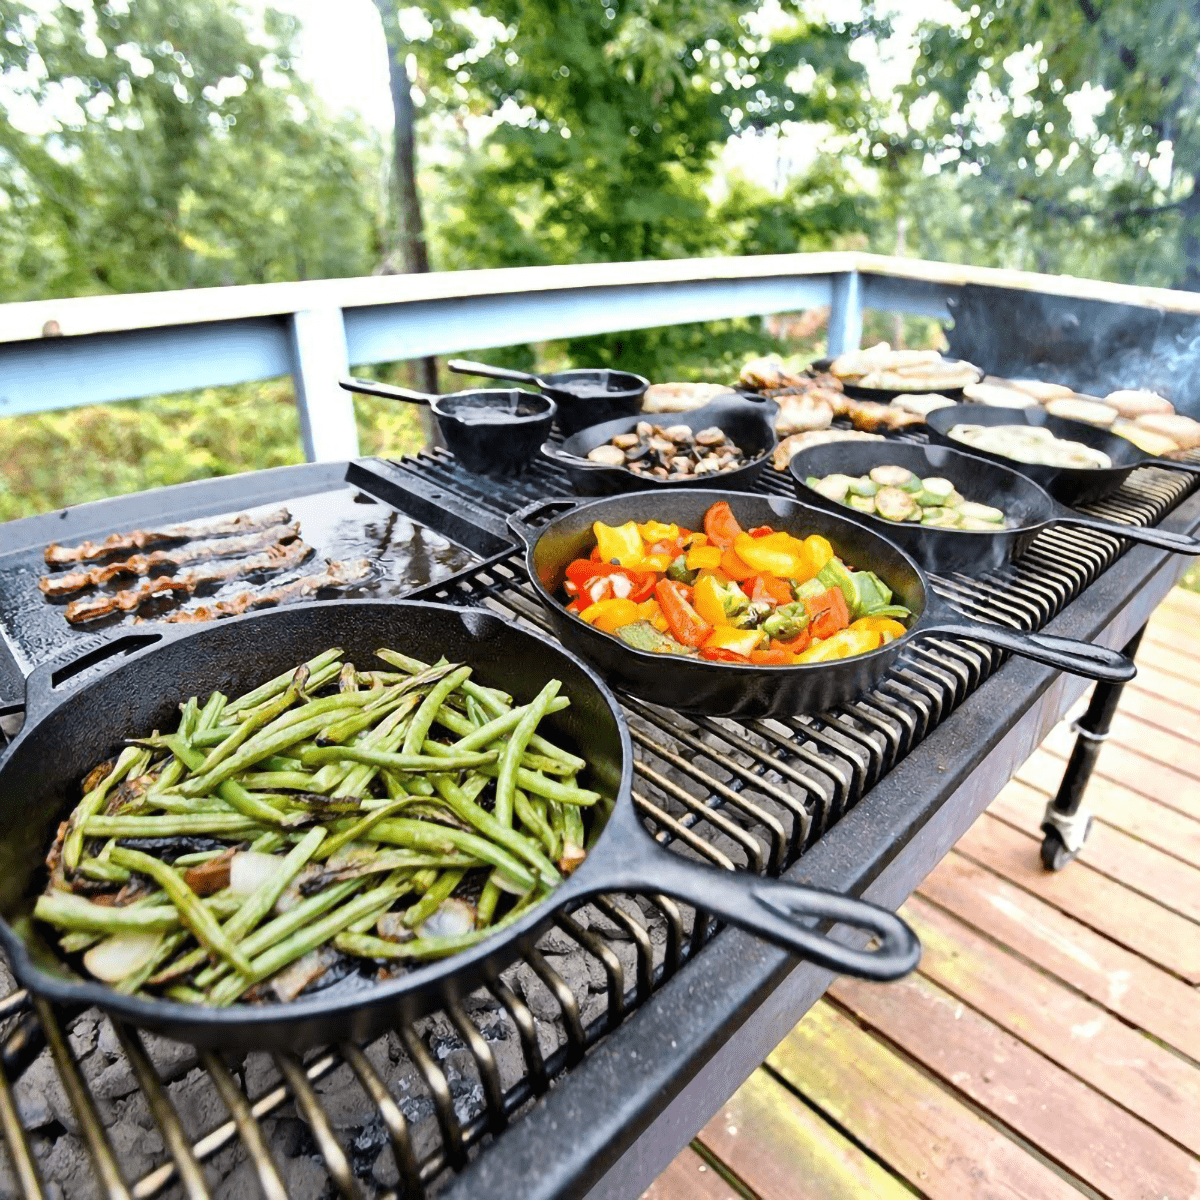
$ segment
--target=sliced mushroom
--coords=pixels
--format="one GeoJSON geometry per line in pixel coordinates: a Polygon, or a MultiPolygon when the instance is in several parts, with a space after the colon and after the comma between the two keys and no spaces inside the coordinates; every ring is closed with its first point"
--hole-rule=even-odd
{"type": "Polygon", "coordinates": [[[661,430],[661,435],[665,438],[678,445],[685,445],[691,442],[692,438],[692,430],[686,425],[679,424],[671,426],[661,430]]]}
{"type": "Polygon", "coordinates": [[[648,422],[643,421],[636,424],[635,431],[639,438],[649,438],[653,433],[655,427],[648,422]]]}
{"type": "Polygon", "coordinates": [[[612,438],[612,445],[624,450],[628,450],[638,446],[640,440],[638,433],[630,433],[617,435],[612,438]]]}
{"type": "Polygon", "coordinates": [[[695,442],[701,446],[715,446],[720,445],[726,442],[726,434],[718,427],[709,427],[695,434],[695,442]]]}
{"type": "Polygon", "coordinates": [[[623,466],[626,458],[624,451],[610,444],[604,444],[589,451],[587,457],[589,461],[608,466],[623,466]]]}

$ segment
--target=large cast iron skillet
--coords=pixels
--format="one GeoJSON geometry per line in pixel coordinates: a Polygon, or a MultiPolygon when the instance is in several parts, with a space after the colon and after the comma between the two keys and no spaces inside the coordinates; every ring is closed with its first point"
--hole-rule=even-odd
{"type": "Polygon", "coordinates": [[[543,933],[554,916],[599,893],[616,890],[651,891],[676,897],[836,970],[876,979],[897,978],[917,964],[920,945],[905,924],[891,913],[845,896],[698,865],[660,848],[645,831],[630,801],[632,758],[629,733],[613,696],[591,669],[560,648],[491,613],[410,602],[347,600],[302,604],[188,630],[168,630],[115,638],[68,667],[47,665],[29,677],[26,724],[0,766],[0,941],[23,985],[64,1005],[97,1005],[120,1018],[191,1043],[243,1049],[304,1047],[333,1040],[373,1038],[398,1018],[414,1019],[494,978],[543,933]],[[431,662],[441,655],[474,665],[478,680],[510,691],[520,702],[530,701],[550,678],[560,679],[572,706],[546,719],[552,738],[589,760],[585,783],[604,796],[588,817],[590,853],[582,866],[546,901],[480,945],[387,982],[345,980],[328,992],[290,1002],[214,1009],[168,1001],[129,998],[75,973],[28,915],[45,881],[43,858],[58,825],[78,800],[80,780],[91,767],[120,748],[123,739],[177,723],[179,702],[218,689],[235,696],[335,644],[357,663],[370,663],[378,646],[396,646],[431,662]],[[850,949],[805,926],[821,918],[866,928],[882,941],[875,951],[850,949]],[[107,672],[75,684],[64,675],[107,657],[107,672]]]}
{"type": "MultiPolygon", "coordinates": [[[[719,397],[703,407],[681,413],[665,414],[656,422],[662,426],[685,425],[695,433],[713,426],[720,428],[747,456],[748,461],[742,466],[708,478],[731,490],[750,489],[762,473],[777,443],[774,421],[779,409],[774,402],[731,394],[719,397]]],[[[604,422],[587,428],[569,438],[559,448],[549,441],[542,446],[542,453],[565,469],[575,492],[582,495],[608,495],[620,492],[674,490],[696,486],[691,478],[671,480],[636,474],[622,466],[607,466],[587,460],[587,452],[609,442],[613,436],[632,432],[648,415],[638,415],[604,422]]]]}
{"type": "Polygon", "coordinates": [[[537,502],[509,518],[509,525],[527,545],[527,571],[561,641],[598,667],[608,681],[651,702],[687,712],[748,717],[815,711],[851,700],[878,682],[910,642],[933,636],[974,639],[1089,678],[1113,682],[1125,682],[1135,674],[1134,664],[1115,651],[1046,633],[1021,633],[968,619],[936,596],[917,563],[894,543],[855,520],[783,498],[696,490],[634,494],[583,503],[559,499],[537,502]],[[576,558],[588,556],[595,544],[592,522],[620,525],[629,520],[674,522],[693,530],[702,529],[704,512],[717,500],[727,500],[744,529],[767,525],[803,536],[815,533],[827,537],[838,555],[853,568],[874,570],[917,617],[906,634],[868,654],[826,663],[780,667],[731,664],[637,650],[567,613],[560,590],[566,566],[576,558]],[[567,511],[536,528],[536,522],[566,505],[567,511]]]}
{"type": "Polygon", "coordinates": [[[934,410],[925,419],[932,439],[1017,471],[1033,480],[1064,505],[1074,505],[1103,499],[1117,490],[1133,470],[1140,466],[1153,466],[1200,476],[1200,464],[1149,455],[1131,442],[1106,429],[1083,422],[1055,417],[1038,406],[1019,409],[997,408],[981,404],[965,404],[934,410]],[[1113,464],[1110,468],[1074,468],[1027,464],[951,439],[948,432],[959,423],[995,426],[1027,424],[1045,427],[1057,436],[1076,441],[1107,453],[1113,464]]]}
{"type": "Polygon", "coordinates": [[[814,446],[800,452],[791,459],[790,469],[800,499],[839,514],[850,515],[895,542],[929,572],[981,572],[1001,565],[1023,551],[1042,529],[1067,526],[1109,534],[1181,554],[1200,555],[1200,539],[1164,530],[1114,523],[1082,515],[1062,505],[1029,478],[1006,466],[940,445],[924,445],[891,441],[814,446]],[[1008,516],[1006,527],[994,531],[949,529],[886,520],[874,514],[861,513],[824,496],[804,483],[808,476],[822,478],[835,472],[858,477],[885,463],[904,467],[922,477],[939,476],[950,480],[967,499],[1000,508],[1008,516]]]}

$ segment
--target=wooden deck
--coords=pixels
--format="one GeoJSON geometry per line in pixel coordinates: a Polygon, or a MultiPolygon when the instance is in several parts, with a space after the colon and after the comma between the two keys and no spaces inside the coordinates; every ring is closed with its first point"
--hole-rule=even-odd
{"type": "Polygon", "coordinates": [[[1048,1200],[1083,1196],[1120,1200],[1178,1200],[1200,1196],[1200,652],[1200,596],[1176,590],[1154,616],[1138,656],[1139,677],[1128,687],[1086,798],[1097,819],[1081,858],[1056,875],[1042,871],[1038,855],[1041,810],[1057,786],[1074,738],[1064,723],[1055,730],[903,909],[925,945],[921,966],[909,979],[885,987],[841,979],[646,1193],[643,1200],[830,1200],[924,1196],[941,1200],[1048,1200]]]}

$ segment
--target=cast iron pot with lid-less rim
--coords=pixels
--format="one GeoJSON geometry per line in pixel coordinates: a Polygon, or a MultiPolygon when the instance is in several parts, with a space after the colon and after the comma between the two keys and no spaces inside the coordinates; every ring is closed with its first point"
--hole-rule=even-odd
{"type": "Polygon", "coordinates": [[[947,446],[888,441],[814,446],[795,454],[789,466],[800,499],[835,513],[848,515],[894,541],[928,571],[978,573],[1000,566],[1018,554],[1044,529],[1066,526],[1108,534],[1181,554],[1200,555],[1200,539],[1151,527],[1130,526],[1086,516],[1059,504],[1035,482],[1011,468],[947,446]],[[822,495],[804,482],[808,476],[823,478],[836,472],[858,478],[883,465],[904,467],[923,479],[935,476],[948,479],[966,499],[1001,509],[1006,514],[1007,524],[992,531],[945,528],[887,520],[872,513],[864,513],[822,495]]]}
{"type": "Polygon", "coordinates": [[[906,925],[890,912],[847,896],[699,865],[658,847],[635,814],[630,794],[633,761],[629,733],[615,698],[592,670],[562,648],[492,613],[416,602],[333,600],[291,606],[184,630],[168,628],[110,639],[72,664],[61,660],[38,669],[28,680],[26,724],[0,765],[0,940],[20,981],[34,992],[62,1005],[96,1005],[122,1020],[198,1045],[242,1049],[299,1049],[330,1041],[371,1039],[399,1019],[416,1019],[492,980],[536,942],[555,916],[600,893],[644,890],[673,896],[833,969],[876,979],[898,978],[916,965],[920,945],[906,925]],[[602,793],[602,800],[585,814],[590,852],[582,865],[540,904],[476,946],[388,981],[346,989],[347,981],[290,1002],[211,1008],[167,1000],[133,998],[77,974],[58,954],[54,931],[28,918],[46,879],[43,859],[58,826],[78,801],[82,777],[132,736],[177,724],[179,702],[219,689],[234,697],[333,646],[341,646],[350,661],[371,665],[375,649],[390,645],[430,662],[441,656],[474,665],[478,681],[510,691],[518,704],[530,701],[552,677],[560,680],[571,707],[545,718],[543,731],[590,763],[580,782],[602,793]],[[819,919],[861,926],[882,941],[875,951],[858,950],[836,943],[810,926],[819,919]],[[107,664],[99,677],[61,680],[73,667],[107,664]]]}
{"type": "Polygon", "coordinates": [[[1033,480],[1065,506],[1100,500],[1117,491],[1134,469],[1141,466],[1152,466],[1200,476],[1200,464],[1149,455],[1131,442],[1107,429],[1082,422],[1053,416],[1040,407],[1015,409],[997,408],[981,404],[962,404],[935,410],[925,418],[932,440],[1010,468],[1033,480]],[[1108,455],[1113,466],[1082,468],[1030,464],[985,450],[950,437],[950,430],[961,423],[992,426],[1023,425],[1044,427],[1058,437],[1083,443],[1108,455]]]}
{"type": "MultiPolygon", "coordinates": [[[[659,415],[650,423],[662,426],[685,425],[695,433],[714,426],[722,429],[730,440],[748,455],[748,461],[741,466],[701,478],[734,490],[749,489],[761,475],[777,443],[774,423],[779,406],[770,401],[731,394],[716,399],[703,407],[685,412],[659,415]]],[[[690,477],[672,480],[637,474],[623,466],[608,466],[587,460],[588,451],[607,444],[614,436],[632,432],[649,415],[640,415],[606,422],[583,430],[566,440],[560,448],[548,441],[542,448],[542,454],[564,467],[575,491],[583,495],[601,495],[644,490],[671,490],[696,486],[696,480],[690,477]]]]}
{"type": "Polygon", "coordinates": [[[684,712],[743,717],[759,717],[817,711],[852,700],[876,684],[911,642],[933,636],[973,639],[1091,679],[1122,683],[1135,675],[1134,664],[1116,651],[1047,633],[1023,633],[967,618],[938,597],[918,564],[894,543],[856,520],[781,497],[692,490],[663,493],[638,493],[587,502],[565,499],[539,501],[509,518],[509,526],[527,544],[526,569],[561,641],[597,667],[609,682],[645,700],[684,712]],[[591,526],[598,521],[610,525],[655,520],[701,531],[706,510],[720,499],[728,501],[743,530],[766,525],[800,536],[822,534],[850,568],[874,570],[916,616],[906,634],[866,654],[823,663],[777,666],[732,664],[638,650],[569,614],[559,593],[568,563],[589,555],[596,542],[591,526]]]}

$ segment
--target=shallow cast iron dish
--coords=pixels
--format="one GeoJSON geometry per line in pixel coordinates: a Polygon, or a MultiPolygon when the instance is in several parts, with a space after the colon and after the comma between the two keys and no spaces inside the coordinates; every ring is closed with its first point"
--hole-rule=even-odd
{"type": "Polygon", "coordinates": [[[1134,469],[1141,466],[1154,466],[1200,476],[1200,464],[1149,455],[1131,442],[1108,430],[1082,422],[1052,416],[1039,407],[1017,409],[997,408],[980,404],[964,404],[935,410],[926,419],[932,440],[1012,469],[1033,480],[1064,505],[1073,505],[1100,500],[1116,492],[1134,469]],[[996,426],[1022,424],[1047,428],[1058,437],[1080,442],[1107,454],[1113,463],[1111,467],[1074,468],[1029,464],[966,444],[950,437],[950,430],[960,424],[996,426]]]}
{"type": "MultiPolygon", "coordinates": [[[[952,399],[962,399],[964,392],[963,388],[927,388],[887,389],[864,387],[840,381],[845,394],[852,398],[887,403],[899,395],[914,395],[923,396],[942,395],[952,399]]],[[[828,372],[834,360],[827,357],[812,362],[809,368],[815,372],[828,372]]],[[[963,360],[945,359],[949,363],[958,363],[963,360]]],[[[978,377],[982,379],[982,371],[978,377]]]]}
{"type": "Polygon", "coordinates": [[[28,678],[26,724],[0,766],[0,941],[21,983],[56,1003],[98,1006],[119,1018],[193,1044],[241,1049],[299,1049],[331,1041],[372,1039],[399,1019],[412,1020],[489,982],[534,944],[556,915],[606,891],[650,891],[674,896],[835,970],[875,979],[899,978],[917,964],[919,944],[907,926],[891,913],[850,897],[699,865],[658,847],[643,827],[631,801],[632,755],[629,733],[614,697],[592,670],[560,647],[492,613],[415,602],[330,600],[229,619],[197,629],[118,636],[71,662],[48,663],[28,678]],[[131,736],[175,726],[180,701],[218,689],[235,696],[336,644],[355,662],[368,664],[379,646],[394,646],[431,662],[440,656],[474,665],[480,682],[506,689],[522,704],[531,700],[550,678],[560,679],[572,705],[543,723],[552,738],[589,761],[583,782],[603,797],[587,815],[589,852],[582,866],[540,905],[475,947],[383,983],[356,976],[293,1002],[211,1008],[166,1000],[131,998],[76,974],[28,917],[47,875],[42,861],[59,823],[77,803],[81,778],[131,736]],[[861,926],[882,940],[874,952],[846,947],[801,924],[819,918],[861,926]],[[105,674],[74,681],[71,673],[103,662],[105,674]]]}
{"type": "Polygon", "coordinates": [[[538,448],[549,435],[556,409],[554,400],[536,393],[515,389],[465,391],[436,396],[366,380],[348,378],[340,381],[340,386],[347,391],[423,405],[432,409],[445,445],[466,470],[476,474],[495,476],[509,476],[522,473],[537,456],[538,448]]]}
{"type": "Polygon", "coordinates": [[[634,494],[587,502],[555,499],[537,502],[509,518],[509,525],[527,546],[527,572],[557,634],[566,645],[597,666],[608,681],[645,700],[685,712],[750,717],[817,711],[851,700],[878,682],[910,643],[930,636],[973,639],[1092,679],[1123,683],[1136,674],[1132,662],[1113,650],[1045,633],[1022,633],[967,618],[938,598],[918,564],[894,543],[855,520],[784,498],[700,490],[634,494]],[[813,533],[825,536],[849,567],[874,570],[917,617],[906,634],[867,654],[824,663],[774,667],[723,663],[638,650],[568,614],[559,594],[567,564],[589,554],[595,543],[593,521],[617,526],[631,520],[672,522],[694,530],[702,529],[704,512],[718,500],[727,500],[744,530],[767,524],[802,537],[813,533]],[[561,513],[539,527],[539,520],[557,511],[561,513]]]}
{"type": "MultiPolygon", "coordinates": [[[[657,423],[663,425],[685,425],[695,433],[713,426],[720,428],[746,455],[748,460],[741,466],[703,477],[706,483],[711,481],[733,490],[750,489],[762,473],[777,443],[774,421],[779,409],[775,402],[729,394],[697,409],[681,413],[661,414],[657,423]]],[[[568,438],[560,448],[549,442],[543,445],[542,453],[565,469],[575,491],[583,495],[607,495],[624,492],[695,487],[697,481],[690,477],[668,480],[640,475],[623,466],[609,466],[589,461],[586,456],[592,449],[609,443],[614,436],[632,432],[647,416],[641,415],[606,422],[586,429],[568,438]]]]}
{"type": "Polygon", "coordinates": [[[1037,484],[1011,468],[946,446],[895,442],[872,442],[814,446],[800,452],[791,459],[790,468],[799,499],[836,513],[848,515],[896,542],[928,572],[981,572],[1002,565],[1021,553],[1042,530],[1064,525],[1099,532],[1183,554],[1200,555],[1200,539],[1165,530],[1125,525],[1086,516],[1061,505],[1037,484]],[[921,477],[939,476],[948,479],[968,500],[990,505],[1004,511],[1007,525],[994,531],[942,528],[889,520],[849,508],[807,486],[804,479],[838,473],[856,477],[868,474],[873,467],[895,464],[921,477]]]}
{"type": "Polygon", "coordinates": [[[507,380],[536,386],[546,395],[552,397],[558,406],[558,421],[563,433],[569,436],[589,426],[639,412],[650,380],[630,372],[607,369],[574,369],[540,376],[467,360],[450,360],[447,364],[450,370],[464,374],[507,380]]]}

